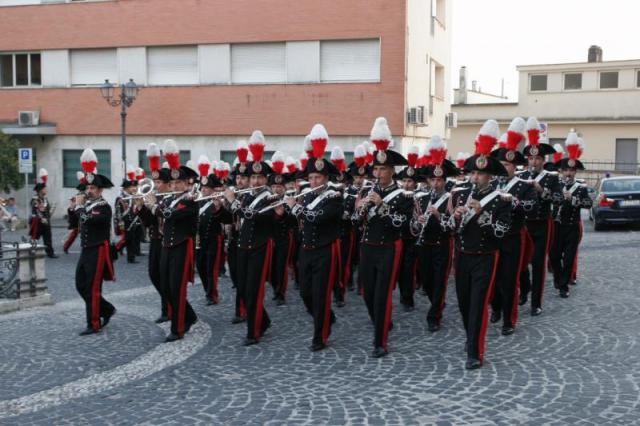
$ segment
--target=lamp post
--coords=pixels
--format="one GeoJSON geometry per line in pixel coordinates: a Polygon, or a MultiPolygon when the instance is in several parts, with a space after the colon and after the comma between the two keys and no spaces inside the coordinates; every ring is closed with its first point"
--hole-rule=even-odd
{"type": "Polygon", "coordinates": [[[102,97],[106,100],[108,104],[114,107],[120,106],[121,110],[120,114],[121,118],[121,131],[122,153],[122,160],[123,176],[126,176],[126,122],[127,110],[133,103],[137,96],[139,88],[131,78],[126,84],[120,84],[121,92],[114,98],[115,86],[107,79],[104,84],[100,87],[102,97]]]}

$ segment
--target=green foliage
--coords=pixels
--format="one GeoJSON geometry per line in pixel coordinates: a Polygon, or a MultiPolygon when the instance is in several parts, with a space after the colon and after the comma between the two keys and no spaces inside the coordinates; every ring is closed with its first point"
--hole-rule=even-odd
{"type": "Polygon", "coordinates": [[[0,132],[0,189],[7,193],[12,190],[16,190],[22,188],[24,184],[24,177],[19,172],[19,164],[18,157],[19,141],[9,135],[6,135],[0,132]]]}

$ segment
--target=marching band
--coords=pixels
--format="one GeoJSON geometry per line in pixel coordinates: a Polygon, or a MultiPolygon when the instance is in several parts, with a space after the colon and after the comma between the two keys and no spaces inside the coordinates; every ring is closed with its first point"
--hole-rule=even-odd
{"type": "MultiPolygon", "coordinates": [[[[502,138],[496,121],[488,120],[477,135],[474,155],[461,153],[451,162],[445,142],[436,135],[422,148],[412,147],[406,157],[393,150],[393,138],[385,118],[375,120],[370,140],[355,148],[353,162],[347,164],[340,146],[327,151],[330,138],[324,126],[317,123],[306,138],[299,163],[277,151],[268,162],[264,158],[266,140],[261,131],[254,131],[248,143],[239,144],[233,166],[201,156],[197,164],[182,165],[176,142],[167,140],[162,150],[152,142],[147,151],[151,180],[141,170],[129,169],[113,211],[101,193],[114,185],[99,170],[95,153],[89,148],[82,154],[77,197],[73,198],[68,211],[70,233],[63,247],[66,253],[78,234],[82,249],[76,272],[76,286],[87,307],[86,329],[80,334],[98,333],[117,311],[101,294],[103,280],[114,280],[113,259],[126,247],[128,262],[136,262],[141,237],[145,232],[149,238],[148,275],[160,298],[159,322],[172,322],[167,342],[181,339],[199,319],[187,299],[187,286],[199,275],[207,305],[219,304],[219,279],[226,265],[235,291],[234,324],[246,323],[245,345],[256,345],[272,323],[265,307],[266,282],[270,282],[276,306],[287,304],[291,278],[314,324],[310,350],[319,352],[328,346],[332,325],[339,319],[332,308],[343,308],[351,290],[362,297],[373,327],[372,357],[382,357],[389,353],[389,335],[393,327],[393,292],[398,286],[401,306],[408,312],[414,311],[417,288],[427,296],[430,304],[425,321],[429,332],[438,332],[442,326],[449,276],[453,274],[458,305],[466,334],[466,369],[475,369],[483,366],[487,323],[502,321],[502,335],[513,335],[522,306],[531,298],[531,316],[540,316],[548,261],[552,265],[554,285],[562,299],[569,296],[569,286],[574,283],[578,249],[582,233],[580,210],[592,206],[585,185],[576,178],[584,145],[574,132],[567,137],[565,158],[541,139],[538,120],[515,118],[502,138]],[[111,245],[111,226],[120,240],[111,245]],[[545,162],[554,153],[554,161],[545,162]]],[[[50,211],[46,196],[46,171],[42,171],[32,206],[31,237],[44,239],[49,257],[55,256],[51,246],[50,211]]]]}

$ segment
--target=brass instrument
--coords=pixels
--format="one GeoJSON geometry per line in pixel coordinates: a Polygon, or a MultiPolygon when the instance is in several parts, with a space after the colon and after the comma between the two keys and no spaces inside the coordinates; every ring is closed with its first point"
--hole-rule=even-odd
{"type": "Polygon", "coordinates": [[[136,194],[128,196],[121,198],[124,200],[129,200],[134,199],[143,198],[150,194],[154,191],[155,187],[154,180],[147,178],[141,180],[138,186],[138,189],[136,194]]]}
{"type": "MultiPolygon", "coordinates": [[[[195,194],[199,196],[193,200],[197,202],[216,198],[221,198],[225,196],[225,191],[217,192],[207,196],[202,196],[201,190],[195,194]]],[[[256,187],[252,188],[248,188],[240,190],[233,190],[234,194],[242,194],[254,191],[255,190],[264,188],[266,185],[256,187]]]]}
{"type": "Polygon", "coordinates": [[[319,190],[324,188],[328,185],[326,183],[315,188],[307,188],[298,194],[291,196],[278,196],[277,200],[278,199],[285,198],[285,199],[265,207],[258,212],[263,213],[271,210],[283,205],[287,203],[287,199],[297,199],[311,192],[319,190]]]}

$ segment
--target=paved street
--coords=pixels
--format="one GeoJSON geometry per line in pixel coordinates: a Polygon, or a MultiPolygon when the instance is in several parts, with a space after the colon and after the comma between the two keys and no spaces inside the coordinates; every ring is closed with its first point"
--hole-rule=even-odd
{"type": "MultiPolygon", "coordinates": [[[[122,257],[116,264],[117,283],[105,283],[105,296],[117,306],[119,312],[99,336],[78,337],[83,326],[83,306],[75,291],[73,278],[77,251],[47,262],[48,283],[57,305],[0,316],[0,424],[294,424],[541,424],[636,424],[640,408],[640,231],[616,230],[594,234],[588,224],[580,254],[579,281],[568,300],[558,298],[548,280],[543,315],[532,319],[527,306],[514,336],[501,337],[499,324],[490,324],[485,367],[475,371],[465,371],[464,335],[456,303],[454,285],[450,280],[443,329],[435,334],[428,333],[425,318],[428,300],[418,294],[416,312],[406,313],[399,309],[396,295],[389,356],[381,359],[370,358],[372,331],[362,299],[349,292],[346,307],[336,310],[338,317],[327,351],[309,353],[312,323],[292,286],[287,307],[276,307],[268,291],[265,304],[274,324],[258,346],[241,347],[246,325],[232,325],[233,294],[228,277],[221,280],[222,304],[206,307],[201,286],[190,286],[189,297],[201,320],[182,342],[162,344],[168,326],[153,324],[159,310],[159,300],[147,278],[145,257],[139,265],[127,265],[122,257]]],[[[54,241],[60,248],[64,229],[55,229],[54,241]]],[[[5,241],[17,235],[4,234],[5,241]]]]}

